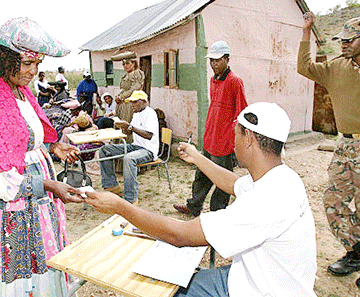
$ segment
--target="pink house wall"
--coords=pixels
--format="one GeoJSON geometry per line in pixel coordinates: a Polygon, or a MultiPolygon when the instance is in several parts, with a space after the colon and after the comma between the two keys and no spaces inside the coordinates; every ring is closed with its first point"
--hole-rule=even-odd
{"type": "MultiPolygon", "coordinates": [[[[302,14],[295,1],[271,0],[217,0],[205,8],[201,13],[204,23],[206,43],[209,49],[211,44],[218,40],[226,40],[231,47],[230,66],[244,81],[246,97],[249,104],[260,101],[276,102],[287,111],[292,121],[291,132],[301,132],[311,130],[312,126],[314,83],[298,74],[296,68],[296,64],[299,42],[302,36],[302,14]]],[[[174,131],[174,137],[185,139],[192,131],[194,143],[198,142],[198,105],[197,92],[159,87],[151,87],[151,107],[159,108],[165,112],[167,124],[174,131]]],[[[164,52],[170,49],[179,49],[179,64],[196,64],[195,53],[196,44],[195,37],[195,21],[190,22],[142,43],[123,49],[137,52],[138,57],[152,55],[152,65],[161,67],[164,62],[164,52]]],[[[104,60],[109,60],[116,51],[112,51],[92,53],[94,72],[104,72],[104,60]]],[[[116,94],[120,91],[118,86],[99,89],[101,93],[109,90],[112,94],[116,94]]],[[[207,71],[207,82],[209,82],[213,73],[208,62],[207,71]]],[[[314,58],[316,51],[315,37],[312,35],[312,54],[314,58]]],[[[114,62],[114,69],[122,69],[121,62],[114,62]]]]}
{"type": "MultiPolygon", "coordinates": [[[[150,106],[153,108],[159,108],[165,112],[168,127],[173,130],[174,137],[184,139],[192,132],[194,142],[197,143],[198,137],[198,116],[197,91],[191,91],[175,89],[164,86],[165,87],[152,87],[151,92],[151,101],[150,106]]],[[[139,57],[151,55],[153,64],[164,65],[164,52],[171,49],[179,50],[179,64],[195,64],[195,49],[196,45],[195,36],[195,25],[193,20],[189,23],[175,29],[160,35],[145,42],[127,48],[122,51],[135,51],[139,57]]],[[[93,61],[93,72],[104,72],[104,60],[110,60],[110,57],[116,53],[116,49],[112,51],[92,53],[93,61]]],[[[116,95],[119,91],[118,85],[105,88],[100,88],[100,93],[109,92],[116,95]]],[[[122,62],[114,62],[114,69],[122,69],[122,62]]]]}
{"type": "MultiPolygon", "coordinates": [[[[297,56],[299,44],[302,37],[302,14],[295,1],[274,0],[270,1],[266,0],[217,0],[203,10],[202,15],[204,20],[206,39],[209,48],[213,42],[221,39],[228,42],[231,49],[230,66],[244,81],[246,97],[249,104],[260,101],[276,102],[286,110],[292,120],[291,132],[308,131],[312,129],[312,119],[314,83],[301,76],[297,72],[297,56]]],[[[316,53],[315,37],[312,36],[312,54],[314,58],[316,53]]],[[[208,80],[212,74],[208,65],[208,80]]]]}

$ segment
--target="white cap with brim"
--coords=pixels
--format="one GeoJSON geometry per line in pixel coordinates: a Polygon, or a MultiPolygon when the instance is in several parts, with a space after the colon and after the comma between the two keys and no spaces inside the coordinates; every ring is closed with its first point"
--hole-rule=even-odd
{"type": "Polygon", "coordinates": [[[250,130],[257,133],[272,139],[285,143],[289,135],[291,122],[286,112],[280,107],[276,103],[263,102],[259,102],[250,105],[243,110],[242,111],[237,118],[238,123],[250,130]],[[253,124],[248,121],[245,117],[245,115],[250,113],[256,115],[257,119],[257,124],[253,124]]]}
{"type": "Polygon", "coordinates": [[[91,74],[89,70],[85,70],[83,74],[84,78],[85,77],[91,76],[91,74]]]}
{"type": "Polygon", "coordinates": [[[143,100],[147,102],[148,100],[148,95],[143,91],[134,91],[130,97],[124,100],[126,102],[134,101],[143,100]]]}
{"type": "Polygon", "coordinates": [[[224,41],[216,41],[211,47],[208,54],[207,54],[205,58],[215,59],[219,59],[226,54],[230,55],[230,48],[228,44],[224,41]]]}
{"type": "Polygon", "coordinates": [[[105,102],[105,97],[108,96],[110,96],[113,100],[113,94],[112,96],[109,92],[105,92],[101,97],[101,101],[104,102],[105,102]]]}

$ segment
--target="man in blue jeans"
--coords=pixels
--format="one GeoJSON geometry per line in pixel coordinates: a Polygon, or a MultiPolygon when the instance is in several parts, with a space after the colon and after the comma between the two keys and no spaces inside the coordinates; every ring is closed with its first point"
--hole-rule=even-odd
{"type": "MultiPolygon", "coordinates": [[[[133,142],[130,144],[126,144],[127,153],[123,158],[124,199],[132,203],[136,202],[138,197],[137,165],[157,159],[157,155],[159,146],[159,137],[158,120],[156,112],[148,105],[148,97],[146,93],[142,91],[134,91],[132,95],[124,101],[131,102],[134,114],[131,123],[125,121],[121,121],[115,124],[116,127],[121,128],[124,133],[129,134],[133,133],[133,142]]],[[[102,185],[104,189],[119,195],[121,191],[116,177],[114,159],[100,162],[102,181],[102,185]]],[[[124,144],[110,144],[102,147],[99,154],[100,158],[110,157],[123,154],[124,152],[124,144]]]]}
{"type": "Polygon", "coordinates": [[[195,146],[185,143],[179,143],[179,156],[187,162],[195,164],[205,174],[222,190],[236,196],[236,200],[225,209],[203,213],[190,221],[180,221],[144,210],[129,203],[110,192],[86,192],[86,203],[92,205],[98,210],[105,213],[117,213],[144,232],[176,246],[212,246],[223,258],[232,258],[232,264],[214,269],[201,270],[194,275],[187,288],[180,288],[175,297],[197,297],[276,296],[297,297],[302,296],[315,297],[314,286],[316,271],[316,253],[315,226],[304,185],[299,175],[281,161],[281,152],[290,130],[290,121],[285,111],[274,103],[260,102],[246,107],[238,116],[235,131],[235,154],[240,165],[249,170],[249,175],[240,177],[235,173],[216,164],[197,151],[195,146]]]}

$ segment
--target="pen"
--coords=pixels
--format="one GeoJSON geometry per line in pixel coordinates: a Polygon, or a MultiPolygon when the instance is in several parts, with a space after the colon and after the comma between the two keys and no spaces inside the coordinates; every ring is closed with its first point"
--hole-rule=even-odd
{"type": "Polygon", "coordinates": [[[140,233],[135,233],[131,231],[125,231],[124,234],[127,235],[141,238],[155,240],[157,239],[153,237],[146,234],[140,233]]]}
{"type": "Polygon", "coordinates": [[[190,135],[188,139],[187,143],[190,144],[192,139],[192,133],[190,133],[190,135]]]}
{"type": "Polygon", "coordinates": [[[120,226],[122,229],[126,229],[124,228],[129,224],[128,221],[124,221],[124,222],[120,224],[120,226]]]}
{"type": "Polygon", "coordinates": [[[100,225],[101,227],[105,227],[106,226],[116,219],[118,216],[119,215],[115,215],[111,217],[100,225]]]}

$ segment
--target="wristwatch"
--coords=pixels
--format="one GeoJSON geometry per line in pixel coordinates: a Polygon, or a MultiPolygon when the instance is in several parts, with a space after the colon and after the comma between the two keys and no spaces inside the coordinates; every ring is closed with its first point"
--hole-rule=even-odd
{"type": "Polygon", "coordinates": [[[133,128],[132,124],[131,126],[130,124],[127,129],[129,131],[127,132],[132,132],[133,128]]]}

